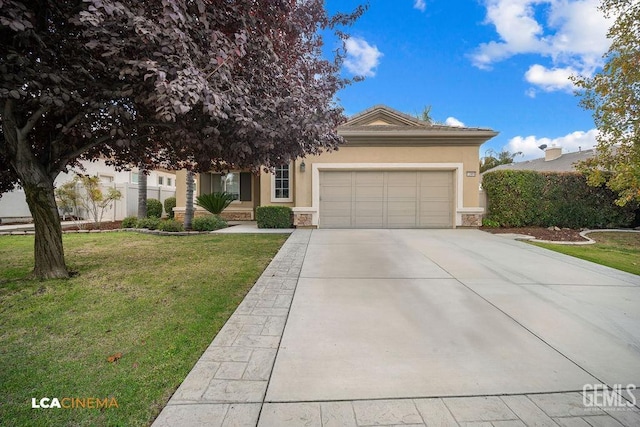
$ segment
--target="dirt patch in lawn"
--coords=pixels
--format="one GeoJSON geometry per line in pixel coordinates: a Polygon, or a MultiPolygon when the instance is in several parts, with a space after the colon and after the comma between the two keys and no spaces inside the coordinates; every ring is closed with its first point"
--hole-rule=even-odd
{"type": "Polygon", "coordinates": [[[573,241],[577,242],[586,240],[580,234],[581,230],[565,228],[549,227],[551,228],[537,227],[505,228],[500,228],[480,227],[481,230],[495,234],[502,234],[506,233],[521,234],[532,236],[539,240],[556,241],[573,241]]]}

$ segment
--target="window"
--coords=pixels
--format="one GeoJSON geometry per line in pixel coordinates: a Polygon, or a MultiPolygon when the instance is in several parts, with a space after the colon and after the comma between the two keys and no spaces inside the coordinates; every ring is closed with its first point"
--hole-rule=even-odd
{"type": "Polygon", "coordinates": [[[172,178],[168,177],[167,178],[167,186],[172,186],[172,178]]]}
{"type": "Polygon", "coordinates": [[[131,172],[131,182],[135,184],[137,184],[139,181],[139,173],[137,172],[131,172]]]}
{"type": "Polygon", "coordinates": [[[234,198],[234,200],[243,201],[252,201],[252,174],[249,172],[241,172],[235,171],[224,174],[214,173],[211,174],[211,192],[226,192],[231,194],[234,198]]]}
{"type": "Polygon", "coordinates": [[[291,170],[290,165],[287,164],[276,168],[272,177],[272,201],[276,201],[287,202],[292,201],[291,192],[291,170]]]}
{"type": "Polygon", "coordinates": [[[105,175],[99,174],[99,179],[101,182],[106,184],[111,183],[114,181],[114,177],[109,175],[105,175]]]}
{"type": "Polygon", "coordinates": [[[158,184],[159,186],[164,185],[164,177],[160,176],[158,178],[158,184]]]}
{"type": "Polygon", "coordinates": [[[238,200],[240,197],[240,182],[239,173],[231,172],[221,176],[221,191],[227,192],[233,196],[234,200],[238,200]]]}

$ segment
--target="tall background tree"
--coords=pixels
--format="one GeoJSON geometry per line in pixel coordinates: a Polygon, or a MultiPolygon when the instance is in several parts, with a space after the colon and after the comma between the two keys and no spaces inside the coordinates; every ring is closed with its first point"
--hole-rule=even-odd
{"type": "Polygon", "coordinates": [[[138,203],[137,216],[140,220],[147,217],[147,187],[148,177],[145,169],[144,164],[141,163],[138,168],[138,203]]]}
{"type": "Polygon", "coordinates": [[[184,225],[184,229],[188,231],[192,229],[192,225],[194,214],[194,173],[189,169],[186,174],[186,196],[184,225]]]}
{"type": "Polygon", "coordinates": [[[131,0],[35,0],[31,1],[3,0],[0,12],[0,118],[3,127],[0,137],[0,194],[22,185],[35,223],[35,276],[41,278],[65,278],[67,274],[53,183],[56,176],[80,159],[92,159],[103,156],[119,168],[137,164],[142,159],[149,163],[188,168],[193,171],[239,167],[251,168],[272,167],[297,157],[335,148],[341,141],[334,130],[343,120],[342,109],[332,101],[338,90],[350,83],[339,75],[344,49],[337,49],[331,61],[321,57],[322,31],[331,30],[344,40],[343,26],[351,24],[365,9],[360,7],[350,14],[327,15],[322,0],[256,2],[252,0],[225,1],[221,0],[164,0],[150,3],[131,0]]]}
{"type": "Polygon", "coordinates": [[[597,138],[598,143],[595,157],[579,164],[579,170],[586,174],[588,181],[592,186],[605,184],[619,195],[616,203],[623,206],[631,202],[640,202],[640,2],[632,0],[602,0],[600,10],[608,17],[613,18],[614,22],[608,33],[612,44],[604,57],[606,62],[602,70],[590,78],[574,77],[574,81],[579,88],[579,93],[582,97],[581,105],[587,109],[593,110],[594,121],[599,131],[597,138]]]}
{"type": "Polygon", "coordinates": [[[507,150],[503,150],[497,154],[493,149],[489,149],[485,154],[485,156],[481,158],[480,163],[480,174],[499,165],[513,163],[516,156],[522,155],[522,152],[516,152],[512,153],[507,150]]]}

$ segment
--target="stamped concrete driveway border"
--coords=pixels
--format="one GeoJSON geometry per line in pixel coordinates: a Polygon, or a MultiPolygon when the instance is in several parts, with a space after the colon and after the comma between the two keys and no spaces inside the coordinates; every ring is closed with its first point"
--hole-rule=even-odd
{"type": "Polygon", "coordinates": [[[288,239],[196,364],[155,421],[152,426],[256,426],[270,376],[304,258],[312,230],[296,230],[288,239]]]}
{"type": "MultiPolygon", "coordinates": [[[[578,392],[456,397],[345,400],[274,402],[265,399],[282,334],[312,232],[308,230],[297,230],[292,235],[187,377],[155,422],[153,426],[255,426],[307,426],[422,425],[514,425],[640,425],[640,413],[636,407],[624,411],[594,407],[588,408],[583,405],[583,396],[578,392]]],[[[592,271],[617,276],[616,271],[567,257],[563,261],[569,264],[573,263],[592,271]]],[[[523,243],[503,241],[499,244],[523,249],[523,243]]],[[[488,281],[469,279],[470,286],[486,286],[488,281]]],[[[467,258],[463,256],[457,262],[460,268],[469,267],[467,258]]],[[[501,239],[476,231],[496,243],[501,239]]],[[[432,272],[436,277],[441,274],[436,268],[432,272]]],[[[617,278],[627,279],[631,276],[623,274],[617,278]]],[[[535,251],[544,251],[537,248],[526,248],[535,251]]]]}

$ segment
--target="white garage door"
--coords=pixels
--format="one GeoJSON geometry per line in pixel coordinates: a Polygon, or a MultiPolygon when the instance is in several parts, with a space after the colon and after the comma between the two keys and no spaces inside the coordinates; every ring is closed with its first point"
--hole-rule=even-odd
{"type": "Polygon", "coordinates": [[[320,173],[320,202],[319,225],[322,228],[453,228],[453,171],[325,171],[320,173]]]}

